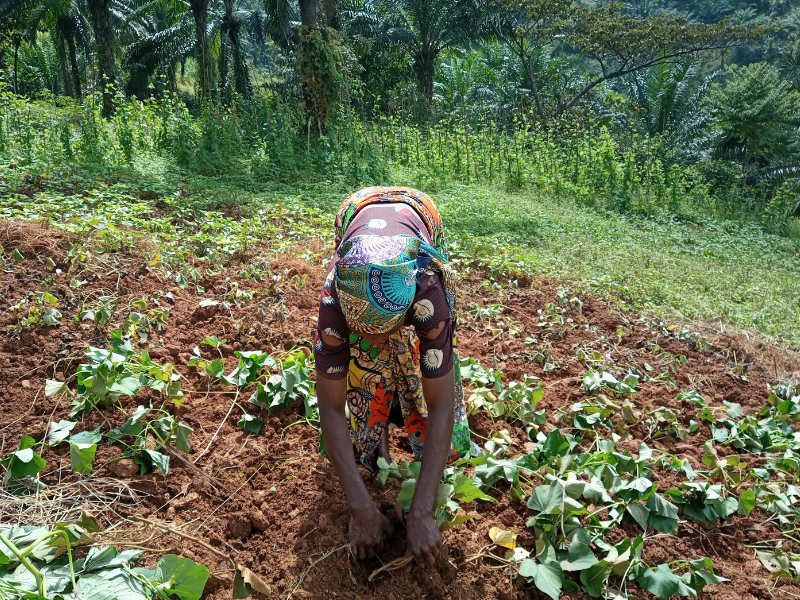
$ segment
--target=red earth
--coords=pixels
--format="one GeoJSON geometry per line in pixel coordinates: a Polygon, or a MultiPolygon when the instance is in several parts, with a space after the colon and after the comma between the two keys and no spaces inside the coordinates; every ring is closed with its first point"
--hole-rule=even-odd
{"type": "MultiPolygon", "coordinates": [[[[282,279],[256,282],[240,278],[235,267],[180,288],[161,273],[148,267],[140,247],[72,268],[64,258],[68,235],[39,224],[14,224],[0,241],[8,254],[17,246],[27,258],[0,271],[0,389],[5,407],[0,415],[3,457],[27,434],[42,440],[50,422],[67,417],[69,401],[57,395],[44,397],[45,379],[71,381],[88,345],[107,346],[108,331],[117,328],[136,300],[146,298],[151,309],[155,299],[170,310],[164,332],[138,344],[156,360],[173,363],[181,376],[187,400],[173,411],[192,428],[193,454],[171,460],[169,475],[132,473],[126,460],[108,464],[122,453],[117,446],[100,445],[92,478],[122,478],[136,491],[138,501],[97,508],[106,526],[130,531],[128,542],[193,558],[213,570],[204,598],[230,598],[233,575],[230,558],[261,576],[276,598],[299,597],[398,600],[410,598],[484,599],[547,598],[536,589],[527,589],[495,560],[476,556],[490,544],[489,529],[495,525],[519,534],[518,544],[529,549],[535,538],[524,522],[533,514],[523,502],[509,498],[502,486],[490,492],[498,502],[476,502],[475,518],[443,534],[446,550],[434,568],[408,566],[368,581],[371,572],[406,553],[403,525],[393,506],[399,483],[391,480],[385,486],[363,470],[362,477],[374,500],[396,528],[389,547],[378,557],[359,564],[347,551],[348,512],[343,491],[328,462],[317,453],[317,432],[305,424],[287,427],[303,415],[300,401],[271,415],[250,404],[247,409],[265,420],[260,436],[248,435],[237,426],[236,408],[200,459],[231,405],[230,386],[212,385],[187,363],[194,347],[211,334],[229,341],[221,347],[227,373],[237,365],[236,350],[284,351],[297,346],[310,348],[323,273],[320,263],[329,249],[310,243],[319,256],[313,263],[291,254],[270,257],[271,271],[282,279]],[[46,289],[60,300],[61,325],[20,327],[12,306],[28,295],[46,289]],[[105,332],[75,318],[82,305],[98,297],[117,294],[116,312],[105,332]],[[253,292],[252,302],[231,303],[230,311],[197,310],[201,298],[225,299],[235,287],[253,292]],[[194,538],[140,531],[123,520],[134,515],[163,523],[194,538]],[[49,257],[65,272],[57,276],[45,266],[49,257]],[[70,279],[87,280],[78,288],[67,285],[70,279]]],[[[767,384],[800,372],[798,357],[743,332],[724,335],[707,326],[701,332],[714,345],[704,353],[671,335],[655,333],[639,315],[624,313],[579,290],[577,282],[533,278],[499,290],[484,284],[485,272],[462,264],[460,354],[503,371],[506,384],[528,374],[542,378],[545,395],[537,408],[546,408],[545,433],[557,426],[556,410],[585,397],[580,380],[587,367],[575,357],[579,346],[594,348],[624,370],[634,364],[643,372],[645,361],[664,371],[651,344],[672,355],[687,357],[674,376],[678,388],[644,382],[632,400],[640,412],[670,406],[686,424],[698,410],[676,400],[679,390],[698,390],[716,407],[724,400],[740,403],[746,411],[757,411],[767,402],[767,384]],[[557,291],[566,287],[581,298],[582,310],[563,328],[542,328],[537,310],[558,302],[557,291]],[[502,315],[482,319],[470,317],[469,303],[502,304],[502,315]],[[547,352],[558,369],[548,373],[532,359],[537,350],[547,352]]],[[[706,527],[694,521],[682,523],[677,536],[647,534],[643,558],[651,565],[678,559],[712,558],[716,573],[732,580],[705,589],[707,599],[797,598],[797,586],[786,580],[772,580],[747,543],[780,537],[779,530],[757,511],[706,527]]],[[[647,442],[652,447],[669,451],[699,469],[708,427],[682,441],[671,438],[647,442]]],[[[513,439],[510,455],[533,449],[523,429],[479,413],[469,418],[473,433],[485,437],[494,429],[508,429],[513,439]]],[[[124,412],[116,407],[88,413],[76,430],[121,425],[138,403],[148,403],[147,393],[137,398],[123,397],[124,412]]],[[[67,444],[43,450],[47,464],[42,480],[51,483],[78,480],[71,471],[67,444]]],[[[648,431],[642,421],[630,429],[634,438],[619,445],[635,456],[648,431]]],[[[670,471],[655,471],[659,491],[678,486],[681,478],[670,471]]],[[[399,459],[409,455],[400,431],[392,432],[392,449],[399,459]]],[[[611,534],[619,538],[643,533],[635,524],[625,524],[611,534]]],[[[0,511],[4,523],[16,517],[8,508],[0,511]]],[[[583,592],[571,592],[562,598],[589,598],[583,592]]],[[[147,564],[158,560],[158,552],[145,554],[147,564]]],[[[635,597],[653,598],[634,585],[635,597]]],[[[213,359],[213,348],[202,346],[203,355],[213,359]]]]}

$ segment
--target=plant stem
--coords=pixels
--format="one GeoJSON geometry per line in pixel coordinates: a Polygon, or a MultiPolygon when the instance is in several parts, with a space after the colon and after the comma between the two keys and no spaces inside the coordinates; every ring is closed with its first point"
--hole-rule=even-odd
{"type": "Polygon", "coordinates": [[[47,587],[46,582],[46,576],[33,566],[29,559],[7,538],[4,534],[0,533],[0,539],[34,577],[37,583],[37,589],[38,593],[42,598],[46,598],[46,591],[47,587]]]}
{"type": "Polygon", "coordinates": [[[27,557],[33,550],[50,537],[60,536],[64,538],[65,544],[66,546],[73,590],[76,588],[75,570],[74,569],[73,560],[69,538],[66,532],[61,530],[50,532],[37,540],[22,552],[22,557],[27,557]]]}

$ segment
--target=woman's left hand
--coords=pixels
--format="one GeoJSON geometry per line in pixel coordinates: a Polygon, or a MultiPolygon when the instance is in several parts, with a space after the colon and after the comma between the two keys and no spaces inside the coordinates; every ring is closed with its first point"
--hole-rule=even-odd
{"type": "Polygon", "coordinates": [[[418,563],[423,563],[432,566],[434,565],[443,545],[441,534],[436,522],[431,514],[424,514],[416,515],[409,513],[407,520],[407,531],[408,553],[413,555],[418,563]]]}

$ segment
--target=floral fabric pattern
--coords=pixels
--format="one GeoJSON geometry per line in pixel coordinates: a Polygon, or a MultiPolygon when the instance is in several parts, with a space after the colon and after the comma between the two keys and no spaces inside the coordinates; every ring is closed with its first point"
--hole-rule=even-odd
{"type": "MultiPolygon", "coordinates": [[[[427,429],[428,412],[422,391],[420,364],[419,339],[412,327],[404,327],[390,338],[381,348],[376,348],[353,334],[350,346],[351,359],[347,376],[347,404],[350,415],[350,429],[353,440],[360,452],[360,462],[371,471],[375,470],[375,450],[388,423],[393,406],[398,403],[415,458],[421,460],[427,429]]],[[[470,438],[455,337],[448,327],[448,333],[453,349],[452,355],[455,390],[453,439],[448,463],[470,454],[470,438]]]]}

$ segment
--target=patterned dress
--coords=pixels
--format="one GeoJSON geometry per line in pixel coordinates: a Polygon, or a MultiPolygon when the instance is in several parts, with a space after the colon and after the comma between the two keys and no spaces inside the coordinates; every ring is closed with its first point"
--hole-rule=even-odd
{"type": "MultiPolygon", "coordinates": [[[[427,428],[428,413],[422,389],[422,378],[438,378],[452,373],[455,391],[453,436],[449,462],[468,455],[470,451],[470,438],[457,352],[454,277],[447,258],[441,219],[435,205],[427,195],[410,188],[380,188],[363,189],[346,199],[336,217],[336,250],[322,290],[315,343],[315,357],[318,374],[330,379],[347,379],[347,402],[351,435],[360,452],[360,462],[374,472],[375,450],[392,414],[401,417],[416,459],[421,459],[427,428]],[[414,295],[409,309],[404,315],[403,327],[377,348],[351,331],[342,309],[342,298],[351,295],[336,283],[336,266],[355,244],[364,244],[369,255],[380,257],[383,250],[392,257],[398,253],[385,245],[396,242],[398,236],[407,236],[409,242],[398,260],[416,260],[414,295]],[[338,345],[326,343],[332,338],[343,341],[338,345]]],[[[374,306],[360,307],[359,330],[367,332],[363,325],[376,310],[391,309],[397,286],[381,274],[375,278],[374,306]]]]}

